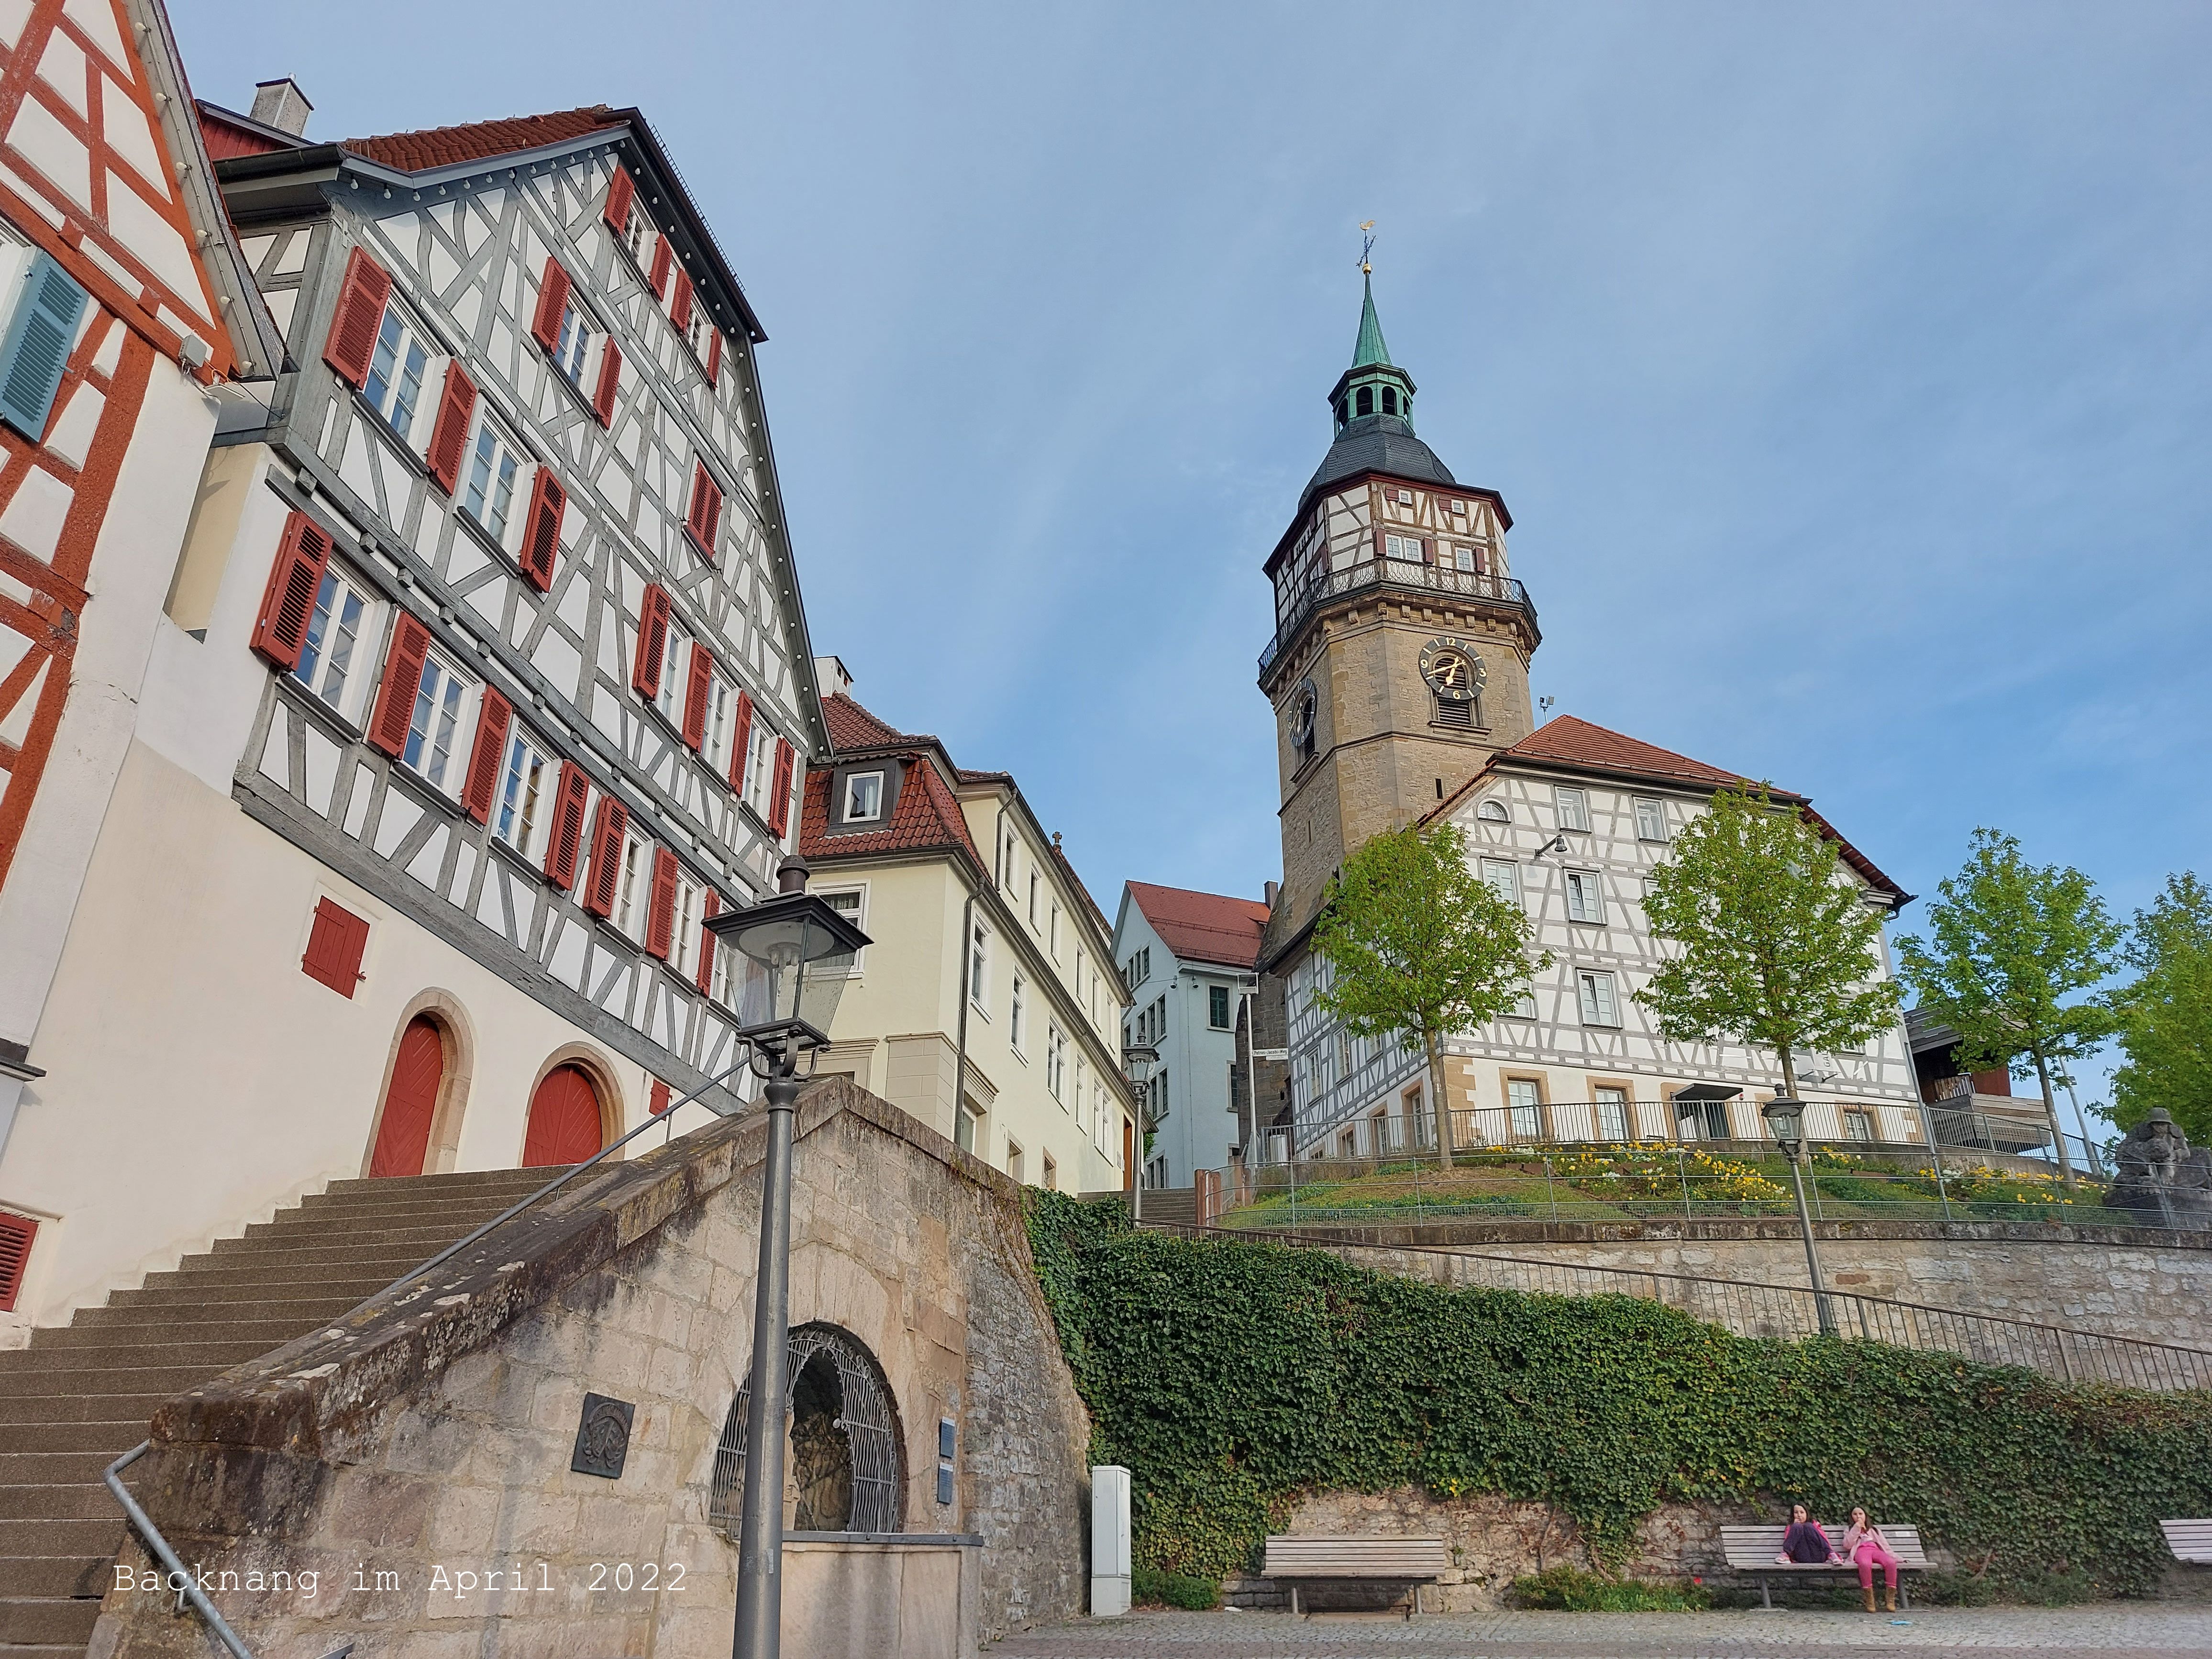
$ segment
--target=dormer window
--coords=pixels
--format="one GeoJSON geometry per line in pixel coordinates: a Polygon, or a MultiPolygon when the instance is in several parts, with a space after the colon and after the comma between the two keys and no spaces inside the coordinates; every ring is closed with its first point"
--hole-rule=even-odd
{"type": "Polygon", "coordinates": [[[878,821],[882,812],[884,775],[881,770],[848,775],[846,781],[844,818],[847,823],[866,823],[878,821]]]}

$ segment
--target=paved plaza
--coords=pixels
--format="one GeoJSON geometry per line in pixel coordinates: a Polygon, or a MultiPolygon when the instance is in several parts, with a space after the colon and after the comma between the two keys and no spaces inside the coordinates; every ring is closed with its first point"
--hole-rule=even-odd
{"type": "Polygon", "coordinates": [[[1033,1630],[988,1645],[994,1659],[1849,1659],[1868,1655],[2029,1652],[2055,1659],[2204,1659],[2212,1654],[2212,1605],[2106,1603],[2061,1609],[1937,1608],[1872,1616],[1845,1611],[1722,1612],[1690,1614],[1622,1614],[1510,1612],[1401,1619],[1348,1616],[1299,1620],[1281,1613],[1137,1613],[1116,1620],[1084,1620],[1033,1630]]]}

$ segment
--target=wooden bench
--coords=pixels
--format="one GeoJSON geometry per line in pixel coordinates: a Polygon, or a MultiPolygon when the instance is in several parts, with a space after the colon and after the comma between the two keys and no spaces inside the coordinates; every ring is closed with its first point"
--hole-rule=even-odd
{"type": "Polygon", "coordinates": [[[1420,1612],[1420,1585],[1437,1581],[1450,1565],[1444,1540],[1434,1537],[1310,1535],[1273,1535],[1266,1540],[1264,1577],[1288,1583],[1293,1615],[1300,1612],[1298,1595],[1301,1582],[1358,1582],[1407,1583],[1413,1589],[1413,1612],[1420,1612]]]}
{"type": "Polygon", "coordinates": [[[2162,1520],[2160,1523],[2172,1553],[2178,1560],[2189,1565],[2212,1565],[2212,1518],[2162,1520]]]}
{"type": "MultiPolygon", "coordinates": [[[[1787,1528],[1782,1526],[1724,1526],[1720,1529],[1723,1555],[1729,1569],[1757,1576],[1764,1606],[1771,1608],[1769,1577],[1789,1577],[1841,1573],[1856,1578],[1856,1566],[1849,1563],[1806,1564],[1778,1561],[1787,1528]]],[[[1905,1607],[1911,1607],[1906,1573],[1929,1568],[1916,1526],[1883,1523],[1879,1528],[1899,1563],[1899,1592],[1905,1607]]],[[[1844,1528],[1823,1528],[1839,1548],[1844,1528]]]]}

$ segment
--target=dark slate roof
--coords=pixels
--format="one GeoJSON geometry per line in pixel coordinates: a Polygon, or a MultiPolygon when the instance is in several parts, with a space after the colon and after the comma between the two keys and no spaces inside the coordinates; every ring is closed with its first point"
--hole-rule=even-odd
{"type": "Polygon", "coordinates": [[[1366,471],[1378,471],[1413,481],[1455,485],[1454,476],[1402,418],[1387,416],[1371,416],[1352,421],[1331,447],[1301,497],[1300,513],[1316,494],[1332,484],[1366,471]]]}

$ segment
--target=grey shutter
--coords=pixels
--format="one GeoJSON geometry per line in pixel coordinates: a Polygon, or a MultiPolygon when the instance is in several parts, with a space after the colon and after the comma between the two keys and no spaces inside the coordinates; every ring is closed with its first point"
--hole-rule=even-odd
{"type": "Polygon", "coordinates": [[[0,346],[0,417],[35,442],[41,441],[88,295],[47,253],[35,253],[21,298],[0,346]]]}

